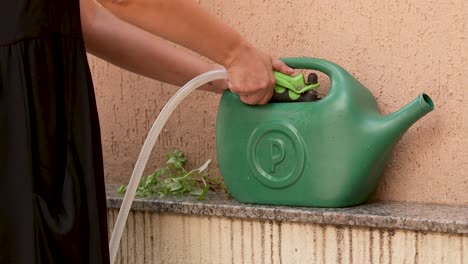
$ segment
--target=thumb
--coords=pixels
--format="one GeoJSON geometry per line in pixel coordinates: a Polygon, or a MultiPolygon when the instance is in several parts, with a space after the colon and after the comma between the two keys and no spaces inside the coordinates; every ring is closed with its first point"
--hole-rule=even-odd
{"type": "Polygon", "coordinates": [[[280,72],[285,74],[290,75],[294,73],[294,70],[285,64],[285,63],[280,60],[276,58],[272,58],[272,65],[273,69],[280,72]]]}

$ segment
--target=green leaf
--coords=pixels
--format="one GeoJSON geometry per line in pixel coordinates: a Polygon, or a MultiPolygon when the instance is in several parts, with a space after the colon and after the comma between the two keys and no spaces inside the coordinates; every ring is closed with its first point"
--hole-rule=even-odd
{"type": "Polygon", "coordinates": [[[118,188],[117,193],[120,194],[125,194],[127,187],[126,185],[122,185],[118,188]]]}
{"type": "Polygon", "coordinates": [[[203,194],[203,189],[201,188],[197,188],[193,190],[190,192],[190,194],[195,196],[199,196],[203,194]]]}
{"type": "Polygon", "coordinates": [[[174,168],[181,168],[185,165],[186,161],[187,161],[183,152],[179,150],[175,150],[175,151],[166,155],[166,164],[169,165],[174,168]]]}
{"type": "Polygon", "coordinates": [[[203,189],[203,192],[199,195],[197,199],[198,201],[203,200],[206,196],[209,189],[209,186],[205,186],[203,189]]]}
{"type": "Polygon", "coordinates": [[[181,189],[182,187],[182,185],[177,181],[173,182],[168,183],[168,185],[167,186],[171,192],[174,192],[181,189]]]}

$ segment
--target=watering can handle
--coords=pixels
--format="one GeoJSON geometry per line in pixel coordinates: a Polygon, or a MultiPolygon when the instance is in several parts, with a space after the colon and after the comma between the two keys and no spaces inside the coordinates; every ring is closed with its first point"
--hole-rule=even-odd
{"type": "Polygon", "coordinates": [[[331,82],[330,93],[335,93],[344,88],[344,84],[354,79],[347,71],[340,66],[332,62],[323,59],[308,57],[296,57],[294,58],[283,58],[281,59],[284,63],[293,68],[298,69],[307,69],[316,70],[325,73],[329,77],[331,82]]]}

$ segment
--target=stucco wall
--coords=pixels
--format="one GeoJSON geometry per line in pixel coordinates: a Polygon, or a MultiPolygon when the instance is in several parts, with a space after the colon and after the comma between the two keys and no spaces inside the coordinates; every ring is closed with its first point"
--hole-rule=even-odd
{"type": "MultiPolygon", "coordinates": [[[[325,58],[340,64],[370,89],[375,96],[383,113],[393,112],[424,92],[430,95],[436,104],[436,110],[414,125],[397,145],[376,195],[377,199],[462,204],[468,204],[468,74],[468,44],[467,35],[468,4],[465,0],[411,1],[335,1],[214,1],[197,1],[212,14],[220,17],[244,35],[248,40],[261,49],[279,57],[298,56],[311,56],[325,58]]],[[[95,84],[100,117],[107,180],[111,182],[127,182],[133,166],[149,129],[160,110],[177,88],[126,72],[90,56],[90,63],[95,84]]],[[[155,149],[149,169],[161,163],[164,154],[168,149],[179,148],[185,151],[194,164],[201,164],[207,159],[215,159],[215,142],[214,127],[219,96],[199,91],[193,94],[174,114],[166,126],[155,149]]]]}

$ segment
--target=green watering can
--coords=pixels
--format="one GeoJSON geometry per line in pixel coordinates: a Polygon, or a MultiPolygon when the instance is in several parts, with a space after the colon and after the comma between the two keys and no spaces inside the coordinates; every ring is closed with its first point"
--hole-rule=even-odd
{"type": "Polygon", "coordinates": [[[222,176],[228,189],[234,198],[244,203],[324,207],[344,207],[364,203],[375,190],[393,148],[397,142],[412,124],[435,108],[429,95],[422,94],[402,109],[385,117],[380,114],[374,97],[364,86],[345,70],[337,64],[319,58],[287,58],[282,60],[292,68],[317,70],[326,74],[331,80],[330,92],[322,99],[312,102],[274,103],[258,106],[250,106],[242,103],[237,95],[227,91],[222,96],[218,112],[216,128],[217,157],[222,176]]]}

